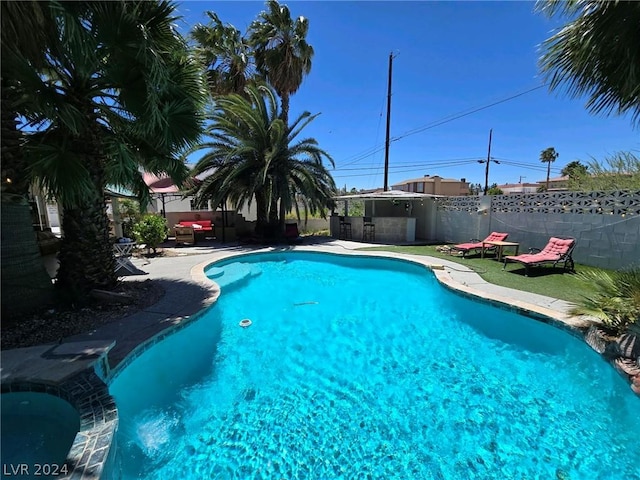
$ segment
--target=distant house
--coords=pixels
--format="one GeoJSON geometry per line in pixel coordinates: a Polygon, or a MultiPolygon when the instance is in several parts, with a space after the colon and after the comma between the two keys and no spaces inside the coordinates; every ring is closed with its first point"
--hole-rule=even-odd
{"type": "Polygon", "coordinates": [[[404,181],[391,186],[392,190],[398,190],[408,192],[449,196],[460,196],[469,195],[470,191],[469,184],[464,177],[460,180],[443,178],[437,175],[432,176],[426,175],[423,177],[404,181]]]}
{"type": "Polygon", "coordinates": [[[498,185],[498,188],[506,195],[510,194],[531,193],[536,193],[541,184],[538,183],[514,183],[508,184],[498,185]]]}
{"type": "MultiPolygon", "coordinates": [[[[559,177],[549,178],[549,187],[548,191],[565,191],[569,190],[569,175],[559,177]]],[[[541,180],[537,182],[538,186],[546,187],[546,178],[545,180],[541,180]]]]}

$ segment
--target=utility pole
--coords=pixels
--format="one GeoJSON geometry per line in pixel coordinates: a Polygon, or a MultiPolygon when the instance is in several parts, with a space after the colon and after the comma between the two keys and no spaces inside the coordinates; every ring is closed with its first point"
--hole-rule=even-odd
{"type": "Polygon", "coordinates": [[[522,185],[522,179],[525,178],[526,178],[526,176],[522,176],[522,174],[519,179],[519,182],[522,186],[522,193],[524,193],[524,189],[525,189],[524,185],[522,185]]]}
{"type": "Polygon", "coordinates": [[[484,195],[487,195],[488,191],[489,164],[492,161],[495,163],[499,163],[497,160],[491,160],[491,156],[490,155],[491,151],[492,133],[492,129],[490,129],[489,138],[488,153],[487,160],[478,160],[478,163],[484,163],[486,162],[485,174],[485,178],[484,195]]]}
{"type": "Polygon", "coordinates": [[[488,151],[488,155],[486,163],[485,180],[484,195],[487,195],[488,189],[488,178],[489,174],[490,156],[491,149],[492,133],[492,129],[490,129],[489,138],[488,151]]]}
{"type": "Polygon", "coordinates": [[[384,176],[384,190],[385,192],[389,190],[388,185],[389,151],[390,143],[390,128],[391,106],[391,96],[392,74],[392,69],[393,53],[389,53],[388,80],[387,110],[386,123],[386,132],[385,153],[384,176]]]}

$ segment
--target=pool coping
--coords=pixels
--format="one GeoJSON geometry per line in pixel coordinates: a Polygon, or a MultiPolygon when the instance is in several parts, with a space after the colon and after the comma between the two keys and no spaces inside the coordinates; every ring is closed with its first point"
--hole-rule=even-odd
{"type": "Polygon", "coordinates": [[[69,466],[69,474],[59,477],[65,479],[99,479],[109,455],[118,425],[117,405],[108,390],[108,384],[133,361],[154,345],[194,322],[218,299],[221,292],[217,283],[205,275],[205,268],[216,262],[254,254],[277,252],[299,252],[326,253],[338,255],[402,260],[421,265],[432,272],[439,283],[449,290],[501,308],[507,309],[564,330],[583,340],[582,330],[587,324],[568,314],[569,304],[553,298],[496,286],[482,280],[477,273],[461,264],[431,257],[384,251],[365,251],[338,246],[294,246],[283,249],[268,247],[230,251],[219,251],[207,256],[206,260],[193,265],[190,270],[191,282],[204,287],[203,307],[193,315],[171,316],[163,319],[167,326],[139,343],[112,369],[106,359],[106,351],[102,356],[59,384],[46,383],[34,378],[2,378],[2,393],[21,391],[48,393],[65,399],[78,410],[82,425],[65,463],[69,466]]]}

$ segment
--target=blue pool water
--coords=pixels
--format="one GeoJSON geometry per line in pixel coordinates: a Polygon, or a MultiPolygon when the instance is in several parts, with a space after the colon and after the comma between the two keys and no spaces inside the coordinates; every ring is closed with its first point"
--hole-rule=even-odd
{"type": "Polygon", "coordinates": [[[68,467],[63,466],[80,426],[80,416],[71,404],[60,398],[49,394],[29,392],[4,393],[0,396],[1,410],[0,424],[1,428],[1,439],[2,478],[51,478],[58,477],[67,472],[68,467]]]}
{"type": "Polygon", "coordinates": [[[488,478],[549,479],[639,479],[638,443],[640,403],[619,375],[581,341],[560,330],[523,316],[460,296],[441,287],[430,272],[421,266],[394,260],[293,252],[253,255],[213,265],[206,273],[223,287],[221,297],[199,320],[149,349],[118,375],[109,387],[119,407],[118,458],[122,478],[167,479],[484,479],[488,478]],[[254,323],[246,329],[238,324],[247,317],[254,323]]]}

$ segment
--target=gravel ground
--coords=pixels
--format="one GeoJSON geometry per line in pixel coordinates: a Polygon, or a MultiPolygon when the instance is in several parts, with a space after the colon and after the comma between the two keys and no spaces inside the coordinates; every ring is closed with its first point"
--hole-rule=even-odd
{"type": "Polygon", "coordinates": [[[113,292],[125,294],[133,299],[130,304],[115,304],[97,303],[90,307],[69,310],[49,309],[17,320],[8,326],[3,325],[0,340],[2,350],[27,347],[55,342],[72,335],[90,332],[101,326],[129,315],[155,304],[164,294],[164,290],[162,286],[152,280],[121,282],[113,292]]]}

